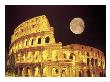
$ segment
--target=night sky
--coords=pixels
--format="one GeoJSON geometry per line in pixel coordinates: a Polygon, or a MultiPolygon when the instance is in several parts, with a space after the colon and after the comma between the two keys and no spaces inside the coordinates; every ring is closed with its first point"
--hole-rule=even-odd
{"type": "Polygon", "coordinates": [[[6,5],[5,8],[5,44],[6,49],[8,52],[9,45],[11,40],[10,38],[13,33],[14,29],[21,23],[33,17],[41,15],[46,15],[48,19],[51,26],[54,27],[55,33],[56,42],[62,42],[63,45],[78,43],[78,44],[82,44],[90,46],[95,47],[101,50],[106,54],[106,7],[105,5],[101,5],[95,6],[94,5],[88,6],[70,5],[65,5],[59,6],[58,5],[50,6],[52,5],[48,6],[41,5],[35,6],[36,5],[30,6],[16,6],[6,5]],[[83,33],[79,35],[76,35],[71,32],[69,28],[70,21],[75,17],[82,17],[85,22],[85,29],[83,33]]]}

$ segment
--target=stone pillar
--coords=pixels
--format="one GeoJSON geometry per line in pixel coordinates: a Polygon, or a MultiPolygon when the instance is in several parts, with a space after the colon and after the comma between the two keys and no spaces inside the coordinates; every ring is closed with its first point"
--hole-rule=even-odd
{"type": "Polygon", "coordinates": [[[73,76],[72,75],[72,73],[71,70],[72,72],[72,67],[70,65],[69,70],[69,77],[73,76]]]}
{"type": "Polygon", "coordinates": [[[25,61],[22,62],[26,63],[26,57],[24,52],[23,56],[23,60],[25,61]]]}
{"type": "Polygon", "coordinates": [[[28,72],[29,78],[32,74],[32,71],[30,67],[28,70],[28,72]]]}
{"type": "Polygon", "coordinates": [[[20,68],[18,66],[18,74],[16,75],[20,76],[20,68]]]}
{"type": "Polygon", "coordinates": [[[71,66],[71,77],[75,77],[76,73],[75,75],[76,70],[75,72],[75,66],[71,66]]]}
{"type": "Polygon", "coordinates": [[[77,67],[75,70],[76,72],[75,73],[76,77],[79,77],[79,69],[77,67]]]}
{"type": "Polygon", "coordinates": [[[40,72],[40,67],[38,67],[38,77],[41,77],[40,72]]]}
{"type": "Polygon", "coordinates": [[[70,73],[69,67],[67,67],[67,76],[65,77],[69,77],[69,73],[70,73]]]}
{"type": "Polygon", "coordinates": [[[91,58],[89,58],[89,67],[91,67],[91,58]]]}
{"type": "Polygon", "coordinates": [[[62,50],[58,50],[57,52],[59,60],[61,60],[63,58],[62,55],[62,50]]]}
{"type": "Polygon", "coordinates": [[[51,78],[52,76],[52,66],[49,67],[50,73],[51,78]]]}
{"type": "Polygon", "coordinates": [[[39,67],[38,68],[38,76],[41,77],[42,77],[42,75],[43,71],[41,66],[39,67]]]}
{"type": "Polygon", "coordinates": [[[43,60],[43,56],[42,58],[43,55],[41,50],[39,53],[41,61],[40,59],[41,64],[40,62],[39,73],[41,78],[42,77],[43,71],[43,64],[42,66],[43,60]]]}
{"type": "Polygon", "coordinates": [[[42,36],[42,44],[45,44],[45,36],[42,36]]]}
{"type": "Polygon", "coordinates": [[[62,69],[59,65],[58,67],[58,76],[61,77],[61,69],[62,69]]]}
{"type": "Polygon", "coordinates": [[[84,77],[87,77],[87,69],[82,70],[84,71],[84,77]]]}
{"type": "Polygon", "coordinates": [[[51,77],[51,72],[52,74],[51,68],[52,67],[48,66],[48,73],[49,75],[47,76],[51,77]]]}
{"type": "Polygon", "coordinates": [[[24,76],[25,78],[26,74],[26,68],[24,67],[22,72],[22,76],[24,76]]]}
{"type": "Polygon", "coordinates": [[[50,48],[48,51],[48,60],[52,60],[52,50],[50,48]]]}

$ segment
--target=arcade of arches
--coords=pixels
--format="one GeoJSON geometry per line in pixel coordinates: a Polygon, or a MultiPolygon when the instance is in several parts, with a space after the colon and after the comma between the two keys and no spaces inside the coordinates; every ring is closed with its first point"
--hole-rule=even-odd
{"type": "Polygon", "coordinates": [[[11,43],[9,49],[9,56],[11,56],[13,54],[15,58],[15,76],[32,77],[100,77],[105,76],[106,72],[105,63],[105,57],[103,52],[96,48],[84,45],[77,44],[73,44],[65,46],[63,46],[61,42],[57,43],[56,42],[54,36],[54,28],[50,26],[50,25],[46,16],[44,15],[36,17],[35,17],[26,21],[21,24],[14,30],[14,34],[11,37],[11,43]]]}

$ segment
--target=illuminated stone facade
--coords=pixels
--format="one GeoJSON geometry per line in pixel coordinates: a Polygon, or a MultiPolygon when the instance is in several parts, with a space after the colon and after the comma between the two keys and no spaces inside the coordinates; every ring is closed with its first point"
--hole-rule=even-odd
{"type": "Polygon", "coordinates": [[[73,44],[65,46],[64,45],[63,47],[61,42],[57,43],[55,42],[54,33],[54,28],[50,26],[48,20],[45,15],[43,15],[41,16],[35,17],[31,19],[24,22],[17,27],[14,31],[14,33],[11,38],[11,42],[10,47],[9,56],[13,55],[15,58],[15,76],[22,76],[45,77],[74,77],[87,76],[85,77],[94,76],[105,76],[105,60],[104,53],[101,51],[95,48],[83,45],[77,44],[73,44]]]}

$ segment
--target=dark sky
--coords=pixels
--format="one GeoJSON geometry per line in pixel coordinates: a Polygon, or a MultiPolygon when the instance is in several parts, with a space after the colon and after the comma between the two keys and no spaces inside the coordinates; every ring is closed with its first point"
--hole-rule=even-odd
{"type": "Polygon", "coordinates": [[[59,6],[58,5],[50,6],[52,5],[48,6],[41,5],[35,6],[36,5],[30,6],[18,6],[20,5],[12,6],[6,5],[5,8],[5,40],[6,46],[5,44],[7,51],[10,43],[10,38],[13,33],[13,30],[21,23],[33,17],[41,15],[46,15],[48,19],[51,26],[54,27],[55,31],[55,34],[56,42],[60,42],[59,41],[63,43],[63,45],[72,44],[76,43],[83,44],[90,46],[95,47],[101,50],[105,53],[106,53],[106,7],[105,5],[101,5],[95,6],[96,5],[87,6],[71,5],[65,5],[59,6]],[[79,35],[76,35],[71,32],[69,28],[70,21],[75,17],[82,17],[85,22],[85,29],[83,33],[79,35]]]}

